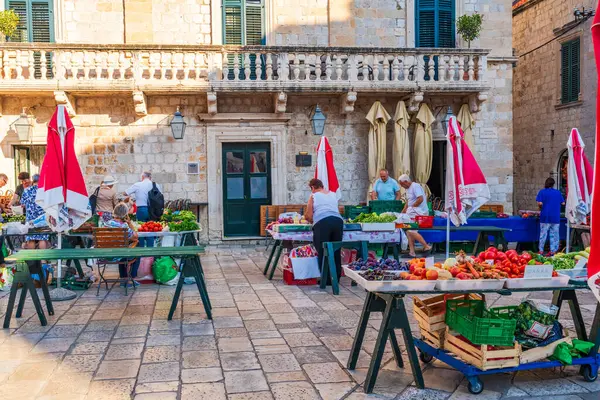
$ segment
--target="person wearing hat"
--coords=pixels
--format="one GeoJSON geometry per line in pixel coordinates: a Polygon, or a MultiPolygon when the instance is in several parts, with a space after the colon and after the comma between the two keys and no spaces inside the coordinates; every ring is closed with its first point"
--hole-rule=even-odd
{"type": "Polygon", "coordinates": [[[114,187],[117,181],[112,175],[106,175],[100,185],[96,190],[97,194],[96,214],[101,214],[104,222],[111,220],[113,211],[118,203],[116,187],[114,187]]]}
{"type": "Polygon", "coordinates": [[[13,196],[10,203],[10,207],[19,204],[21,198],[24,192],[24,190],[31,186],[32,184],[29,173],[24,171],[23,171],[18,174],[18,179],[20,183],[17,187],[13,196]]]}

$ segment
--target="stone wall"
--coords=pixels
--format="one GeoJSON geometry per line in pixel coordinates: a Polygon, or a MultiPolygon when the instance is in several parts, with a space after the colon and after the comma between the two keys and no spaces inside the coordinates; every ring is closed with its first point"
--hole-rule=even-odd
{"type": "Polygon", "coordinates": [[[580,1],[544,0],[515,15],[513,22],[514,45],[519,58],[514,73],[514,152],[516,205],[517,209],[530,209],[535,206],[535,195],[543,186],[545,179],[557,173],[559,155],[565,150],[570,130],[575,127],[579,129],[587,148],[586,154],[593,160],[594,153],[596,74],[590,31],[591,19],[583,23],[568,32],[560,38],[556,38],[553,30],[573,21],[573,9],[581,5],[580,1]],[[560,107],[560,42],[577,36],[581,37],[581,90],[582,102],[560,107]]]}
{"type": "MultiPolygon", "coordinates": [[[[124,37],[123,14],[123,4],[122,0],[102,0],[98,1],[90,0],[63,0],[63,10],[55,10],[55,14],[59,16],[58,22],[62,27],[62,37],[57,35],[57,42],[76,43],[107,43],[112,44],[123,43],[124,37]]],[[[60,32],[60,27],[55,27],[55,31],[60,32]]]]}

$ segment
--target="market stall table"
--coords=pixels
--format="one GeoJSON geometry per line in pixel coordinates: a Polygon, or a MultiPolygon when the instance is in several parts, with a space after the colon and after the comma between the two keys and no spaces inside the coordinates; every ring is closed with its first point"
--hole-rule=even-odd
{"type": "Polygon", "coordinates": [[[590,225],[571,225],[570,238],[569,238],[572,248],[578,248],[582,249],[587,247],[583,241],[582,234],[586,233],[589,234],[590,232],[590,225]]]}
{"type": "MultiPolygon", "coordinates": [[[[43,260],[68,259],[77,260],[92,258],[127,258],[150,257],[165,257],[182,258],[179,268],[181,274],[175,292],[168,317],[171,320],[178,303],[185,277],[194,277],[208,319],[212,319],[211,307],[200,259],[199,254],[204,251],[204,246],[183,246],[181,247],[147,247],[125,248],[67,249],[22,250],[6,258],[7,262],[23,262],[32,261],[39,262],[43,260]]],[[[12,285],[3,327],[8,329],[16,296],[18,285],[12,285]]],[[[20,264],[27,269],[26,274],[30,273],[25,264],[20,264]]],[[[35,306],[38,310],[39,298],[35,306]]]]}
{"type": "MultiPolygon", "coordinates": [[[[455,232],[463,233],[468,232],[476,236],[474,249],[473,253],[477,254],[480,251],[482,251],[492,245],[488,237],[493,237],[493,240],[495,247],[503,246],[504,251],[508,250],[506,236],[505,238],[505,233],[512,231],[507,228],[502,228],[491,226],[463,226],[465,225],[457,227],[451,226],[450,229],[451,234],[455,232]]],[[[417,230],[425,238],[427,232],[436,231],[444,231],[444,241],[446,240],[445,235],[447,227],[445,226],[435,226],[431,228],[409,228],[405,230],[417,230]]]]}
{"type": "MultiPolygon", "coordinates": [[[[291,247],[291,242],[313,242],[313,231],[295,232],[288,232],[282,233],[268,230],[267,233],[275,240],[262,275],[269,274],[268,279],[272,279],[278,262],[284,247],[291,247]]],[[[380,243],[384,244],[389,243],[401,243],[401,239],[400,230],[392,231],[344,231],[342,242],[357,242],[380,243]]]]}
{"type": "MultiPolygon", "coordinates": [[[[364,387],[365,393],[371,393],[375,385],[388,337],[389,337],[398,367],[403,368],[401,352],[396,340],[394,329],[401,329],[402,331],[412,371],[417,387],[423,389],[425,385],[415,346],[422,352],[421,359],[426,362],[430,361],[432,356],[436,357],[461,371],[466,375],[471,390],[475,392],[483,390],[483,385],[479,379],[478,375],[539,368],[548,368],[558,366],[555,362],[538,362],[520,365],[519,367],[482,371],[475,367],[469,366],[439,350],[421,340],[413,338],[403,298],[408,294],[466,294],[472,291],[445,291],[434,290],[426,291],[369,292],[366,297],[347,365],[349,370],[355,370],[371,312],[382,312],[383,316],[364,387]]],[[[503,295],[509,295],[513,292],[531,292],[554,291],[553,304],[559,307],[559,313],[563,301],[568,301],[575,328],[579,339],[588,340],[585,325],[580,310],[575,290],[590,289],[583,283],[571,283],[562,287],[550,287],[492,290],[477,290],[476,293],[497,293],[503,295]]],[[[595,345],[591,352],[594,356],[587,357],[578,363],[588,365],[589,370],[584,377],[591,380],[596,379],[600,358],[597,354],[600,346],[600,336],[597,331],[600,326],[600,308],[597,307],[589,338],[595,345]]]]}

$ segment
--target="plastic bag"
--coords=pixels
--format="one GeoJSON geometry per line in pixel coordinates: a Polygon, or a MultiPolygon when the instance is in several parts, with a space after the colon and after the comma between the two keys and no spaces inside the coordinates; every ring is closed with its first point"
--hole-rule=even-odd
{"type": "Polygon", "coordinates": [[[527,300],[519,305],[515,313],[515,317],[517,321],[516,331],[518,335],[525,335],[536,339],[543,340],[549,337],[556,320],[558,309],[556,306],[552,305],[547,306],[542,304],[538,304],[531,300],[527,300]]]}
{"type": "Polygon", "coordinates": [[[12,285],[14,276],[14,272],[13,267],[0,267],[0,291],[9,291],[12,285]]]}
{"type": "Polygon", "coordinates": [[[177,284],[180,278],[180,273],[178,272],[175,277],[167,282],[164,283],[164,285],[172,286],[177,284]]]}
{"type": "Polygon", "coordinates": [[[566,343],[560,343],[556,348],[553,353],[553,357],[565,365],[572,365],[572,357],[570,349],[570,345],[566,343]]]}
{"type": "Polygon", "coordinates": [[[171,257],[163,257],[154,261],[152,268],[152,273],[156,282],[164,284],[170,281],[176,277],[178,273],[178,268],[174,261],[171,257]]]}
{"type": "Polygon", "coordinates": [[[585,356],[587,356],[590,352],[594,346],[594,344],[590,342],[584,341],[577,339],[572,339],[572,344],[575,350],[579,353],[585,356]]]}
{"type": "Polygon", "coordinates": [[[144,257],[142,258],[141,258],[137,273],[137,278],[143,277],[147,279],[146,277],[150,276],[150,279],[152,279],[152,269],[154,261],[154,257],[144,257]]]}
{"type": "Polygon", "coordinates": [[[6,233],[9,235],[23,235],[27,234],[29,230],[28,226],[19,222],[10,222],[4,225],[5,230],[6,228],[6,233]]]}

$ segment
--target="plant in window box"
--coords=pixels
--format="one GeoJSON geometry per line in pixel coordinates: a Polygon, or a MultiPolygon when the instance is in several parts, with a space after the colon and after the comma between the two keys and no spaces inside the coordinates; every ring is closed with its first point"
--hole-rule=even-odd
{"type": "Polygon", "coordinates": [[[1,32],[0,38],[4,41],[8,41],[8,38],[12,36],[15,32],[17,28],[19,21],[19,16],[12,10],[5,10],[0,12],[0,34],[1,32]]]}
{"type": "Polygon", "coordinates": [[[463,15],[457,19],[457,32],[468,44],[468,48],[470,48],[471,42],[479,38],[481,31],[482,27],[483,17],[481,14],[476,13],[471,15],[463,15]]]}

